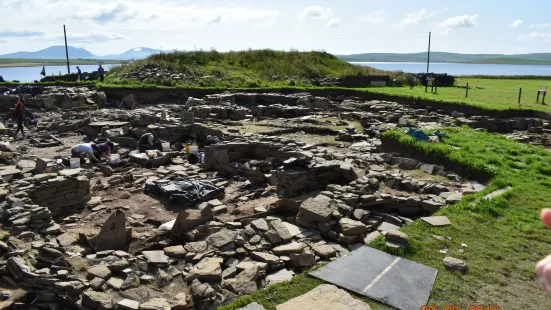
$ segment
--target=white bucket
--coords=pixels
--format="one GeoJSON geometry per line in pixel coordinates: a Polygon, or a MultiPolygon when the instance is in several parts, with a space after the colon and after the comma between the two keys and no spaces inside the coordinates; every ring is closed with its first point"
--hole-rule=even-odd
{"type": "Polygon", "coordinates": [[[71,158],[70,161],[70,168],[73,169],[80,168],[80,162],[81,162],[80,158],[71,158]]]}
{"type": "Polygon", "coordinates": [[[198,154],[198,146],[194,145],[190,145],[186,146],[186,153],[190,154],[193,153],[198,154]]]}
{"type": "Polygon", "coordinates": [[[110,163],[111,165],[115,165],[119,163],[120,161],[120,155],[118,154],[111,154],[110,157],[110,163]]]}
{"type": "Polygon", "coordinates": [[[170,143],[168,142],[164,142],[160,145],[162,146],[162,151],[165,152],[169,152],[170,150],[170,143]]]}

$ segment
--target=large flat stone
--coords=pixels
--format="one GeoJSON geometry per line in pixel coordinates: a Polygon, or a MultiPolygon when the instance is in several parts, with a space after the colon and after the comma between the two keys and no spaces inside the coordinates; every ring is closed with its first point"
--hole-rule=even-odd
{"type": "Polygon", "coordinates": [[[371,298],[400,309],[419,309],[420,305],[427,304],[438,270],[433,268],[368,247],[363,246],[347,255],[310,273],[313,276],[346,289],[371,298]]]}
{"type": "Polygon", "coordinates": [[[156,264],[167,264],[169,263],[169,259],[162,250],[159,250],[155,251],[143,251],[142,253],[147,259],[149,263],[156,264]]]}
{"type": "Polygon", "coordinates": [[[330,207],[331,199],[323,195],[319,195],[313,198],[309,198],[300,205],[299,211],[300,215],[308,220],[320,222],[324,223],[328,221],[331,217],[333,211],[330,207]]]}
{"type": "Polygon", "coordinates": [[[312,247],[313,250],[316,254],[317,255],[323,258],[330,258],[336,256],[337,252],[335,248],[329,245],[317,245],[312,247]]]}
{"type": "Polygon", "coordinates": [[[187,252],[182,245],[174,245],[176,246],[165,247],[163,250],[166,255],[170,257],[180,258],[185,256],[187,252]]]}
{"type": "Polygon", "coordinates": [[[139,309],[142,310],[171,310],[171,307],[167,300],[163,298],[153,298],[149,300],[141,304],[140,303],[139,309]]]}
{"type": "Polygon", "coordinates": [[[236,231],[225,229],[220,230],[220,231],[210,235],[205,241],[206,241],[209,247],[218,249],[230,244],[233,243],[236,238],[238,234],[236,231]]]}
{"type": "Polygon", "coordinates": [[[294,242],[287,244],[276,247],[271,250],[277,255],[285,255],[293,253],[301,253],[302,251],[306,246],[307,245],[303,243],[294,242]]]}
{"type": "Polygon", "coordinates": [[[266,277],[266,281],[268,282],[268,285],[270,285],[281,282],[288,281],[292,279],[295,273],[286,269],[282,269],[274,273],[270,274],[266,277]]]}
{"type": "Polygon", "coordinates": [[[361,222],[360,221],[356,221],[348,218],[342,218],[339,222],[339,224],[341,228],[343,234],[348,235],[359,235],[364,234],[367,230],[367,226],[361,222]]]}
{"type": "Polygon", "coordinates": [[[111,272],[109,268],[105,265],[98,265],[88,269],[87,271],[90,278],[95,278],[95,277],[103,279],[107,279],[111,276],[111,272]]]}
{"type": "Polygon", "coordinates": [[[276,310],[308,310],[312,309],[321,310],[371,310],[369,305],[359,300],[354,298],[347,292],[333,285],[327,284],[322,284],[307,293],[292,299],[282,304],[276,306],[276,310]]]}
{"type": "Polygon", "coordinates": [[[283,242],[289,242],[292,238],[293,237],[290,232],[288,228],[280,221],[274,221],[270,222],[270,224],[271,228],[272,227],[279,237],[283,242]]]}
{"type": "Polygon", "coordinates": [[[193,267],[190,272],[194,274],[198,275],[198,279],[202,281],[218,281],[221,279],[222,271],[219,259],[212,259],[204,260],[193,267]]]}
{"type": "Polygon", "coordinates": [[[444,226],[451,225],[451,223],[447,216],[433,216],[429,217],[424,217],[420,219],[433,226],[444,226]]]}
{"type": "Polygon", "coordinates": [[[107,282],[108,285],[113,288],[117,290],[119,290],[122,288],[124,281],[123,279],[112,277],[107,282]]]}
{"type": "Polygon", "coordinates": [[[255,302],[253,302],[244,307],[236,309],[239,310],[265,310],[265,308],[261,305],[255,302]]]}
{"type": "Polygon", "coordinates": [[[252,252],[251,254],[252,258],[253,258],[262,262],[263,262],[274,265],[274,264],[278,264],[280,261],[279,257],[269,253],[261,252],[252,252]]]}
{"type": "Polygon", "coordinates": [[[138,310],[139,308],[139,304],[141,304],[137,301],[129,299],[123,299],[116,304],[117,308],[123,309],[126,310],[138,310]]]}
{"type": "Polygon", "coordinates": [[[294,253],[289,255],[289,256],[294,267],[308,267],[312,266],[316,263],[314,254],[310,253],[304,253],[296,254],[294,253]]]}
{"type": "Polygon", "coordinates": [[[261,219],[253,220],[251,223],[251,224],[254,228],[263,232],[265,232],[269,230],[268,223],[262,217],[261,219]]]}
{"type": "Polygon", "coordinates": [[[287,229],[292,237],[296,236],[300,234],[306,230],[293,224],[286,222],[282,222],[282,223],[287,229]]]}
{"type": "Polygon", "coordinates": [[[195,253],[203,253],[208,251],[208,246],[207,242],[203,241],[198,241],[196,242],[189,242],[184,245],[184,249],[188,252],[195,253]]]}
{"type": "Polygon", "coordinates": [[[82,296],[82,306],[92,309],[99,309],[97,308],[106,309],[112,309],[112,296],[108,294],[92,291],[85,291],[82,296]]]}

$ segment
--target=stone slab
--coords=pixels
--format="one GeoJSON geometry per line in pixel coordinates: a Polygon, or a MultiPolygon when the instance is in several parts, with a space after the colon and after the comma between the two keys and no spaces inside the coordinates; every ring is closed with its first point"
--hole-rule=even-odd
{"type": "Polygon", "coordinates": [[[433,216],[429,217],[424,217],[420,219],[433,226],[446,226],[451,225],[451,223],[447,216],[433,216]]]}
{"type": "Polygon", "coordinates": [[[236,309],[239,310],[265,310],[265,308],[261,305],[255,302],[253,302],[244,307],[236,309]]]}
{"type": "Polygon", "coordinates": [[[276,306],[276,310],[304,310],[308,309],[325,310],[371,310],[371,307],[366,303],[353,297],[345,291],[333,285],[327,284],[322,284],[307,293],[289,300],[282,304],[276,306]]]}
{"type": "Polygon", "coordinates": [[[508,186],[503,188],[492,192],[484,196],[483,198],[487,199],[491,199],[501,195],[508,191],[512,189],[512,187],[508,186]]]}
{"type": "Polygon", "coordinates": [[[409,260],[394,256],[384,252],[365,246],[338,260],[328,264],[310,273],[310,275],[354,292],[403,310],[417,310],[428,301],[438,270],[409,260]]]}

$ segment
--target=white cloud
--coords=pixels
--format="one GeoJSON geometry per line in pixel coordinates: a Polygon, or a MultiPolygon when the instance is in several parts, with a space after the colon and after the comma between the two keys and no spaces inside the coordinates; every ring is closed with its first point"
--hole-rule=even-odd
{"type": "Polygon", "coordinates": [[[523,22],[523,20],[521,19],[517,19],[513,21],[509,26],[509,28],[516,28],[520,26],[523,22]]]}
{"type": "Polygon", "coordinates": [[[416,24],[423,21],[428,20],[433,17],[434,17],[435,13],[434,12],[430,12],[425,8],[424,8],[417,11],[406,14],[405,18],[402,20],[401,24],[403,25],[407,25],[416,24]]]}
{"type": "Polygon", "coordinates": [[[341,22],[341,19],[339,18],[334,18],[330,20],[329,20],[325,26],[326,28],[330,28],[338,26],[341,22]]]}
{"type": "Polygon", "coordinates": [[[0,32],[59,32],[62,24],[67,24],[67,30],[98,31],[97,27],[116,31],[154,29],[170,30],[216,24],[223,22],[247,22],[258,23],[273,19],[279,15],[279,11],[268,9],[234,5],[209,7],[200,5],[182,5],[174,1],[148,0],[141,1],[125,0],[108,1],[104,0],[73,0],[69,1],[57,0],[49,0],[46,6],[43,0],[10,0],[9,4],[4,0],[0,2],[3,21],[0,27],[0,32]]]}
{"type": "Polygon", "coordinates": [[[542,39],[544,40],[551,39],[551,32],[532,32],[528,33],[519,35],[519,39],[528,41],[529,40],[542,39]]]}
{"type": "Polygon", "coordinates": [[[370,13],[359,17],[359,21],[367,23],[375,24],[379,24],[383,23],[385,19],[384,15],[386,14],[386,10],[384,9],[380,9],[378,10],[370,13]]]}
{"type": "Polygon", "coordinates": [[[440,27],[445,34],[449,33],[455,28],[466,28],[473,27],[476,25],[477,21],[479,15],[461,15],[459,16],[451,17],[443,21],[439,24],[439,29],[440,27]]]}
{"type": "Polygon", "coordinates": [[[537,28],[542,29],[547,28],[551,28],[551,23],[541,23],[539,24],[531,24],[530,27],[533,28],[537,28]]]}
{"type": "Polygon", "coordinates": [[[329,18],[333,16],[333,11],[329,8],[325,8],[321,6],[306,6],[300,14],[299,12],[299,17],[303,19],[308,18],[322,18],[324,19],[329,18]]]}

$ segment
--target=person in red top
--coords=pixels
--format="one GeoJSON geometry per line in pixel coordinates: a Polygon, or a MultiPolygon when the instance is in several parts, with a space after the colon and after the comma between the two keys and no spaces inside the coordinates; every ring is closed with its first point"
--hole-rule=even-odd
{"type": "Polygon", "coordinates": [[[22,102],[18,102],[12,114],[12,121],[17,124],[17,129],[15,133],[14,137],[16,137],[20,130],[24,139],[25,138],[24,127],[23,129],[24,113],[23,106],[22,102]]]}

